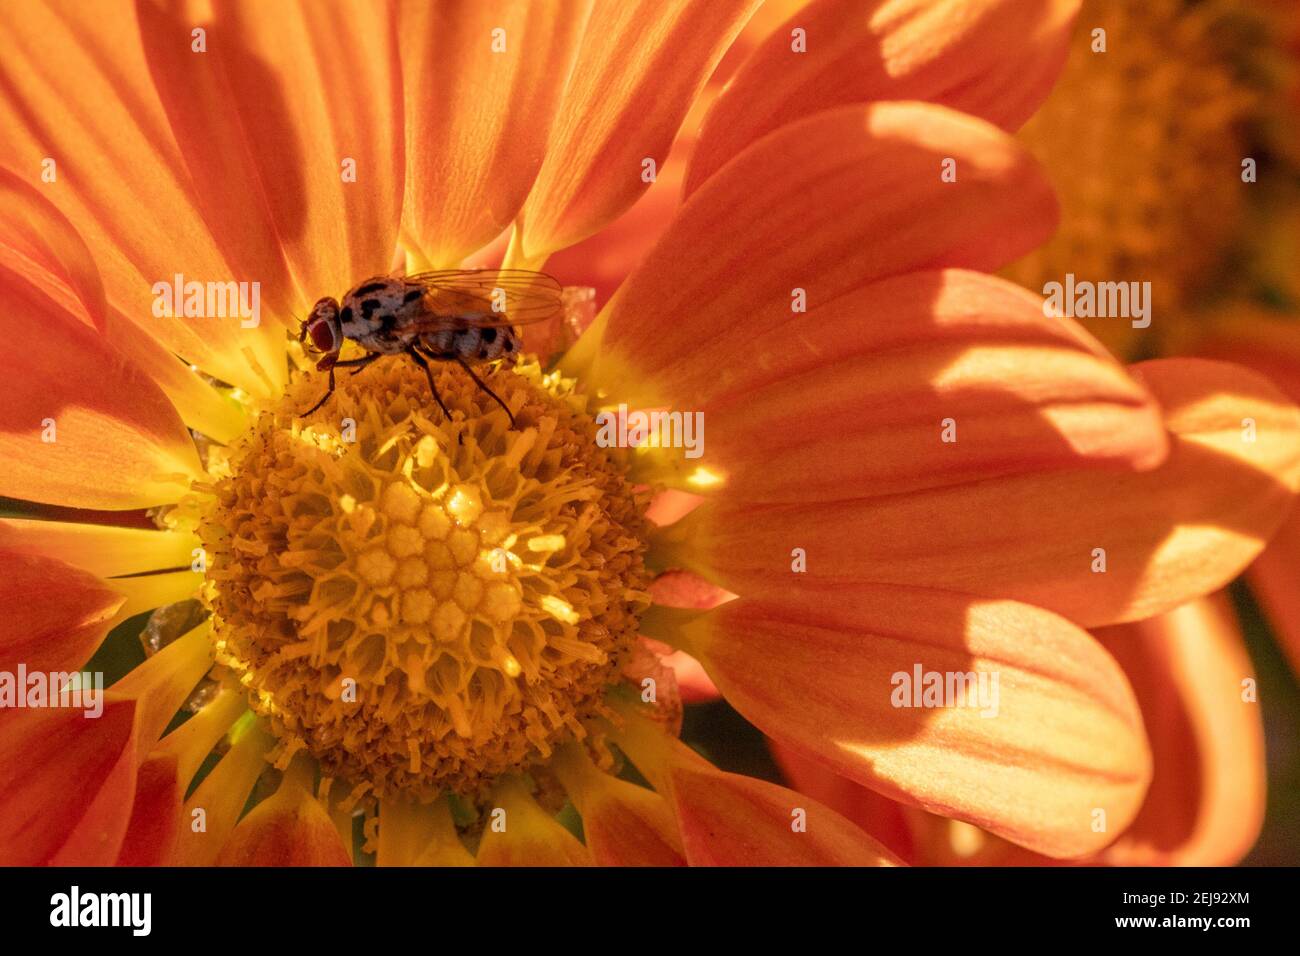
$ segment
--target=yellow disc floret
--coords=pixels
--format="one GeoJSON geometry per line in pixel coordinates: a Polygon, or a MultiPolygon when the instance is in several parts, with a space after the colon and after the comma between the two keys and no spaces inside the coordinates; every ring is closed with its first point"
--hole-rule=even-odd
{"type": "Polygon", "coordinates": [[[319,760],[324,774],[368,787],[377,796],[401,794],[427,800],[445,789],[472,796],[501,774],[543,761],[562,741],[584,736],[589,719],[604,714],[602,698],[633,646],[649,576],[643,565],[645,496],[629,489],[623,452],[599,447],[586,399],[567,381],[532,364],[493,375],[490,384],[515,413],[518,426],[457,367],[437,371],[438,388],[453,413],[450,423],[439,411],[422,372],[400,356],[342,378],[331,401],[304,423],[297,415],[319,396],[320,378],[297,380],[281,403],[264,411],[230,452],[229,469],[199,524],[209,563],[206,597],[214,613],[217,658],[235,672],[283,745],[282,759],[303,748],[319,760]]]}

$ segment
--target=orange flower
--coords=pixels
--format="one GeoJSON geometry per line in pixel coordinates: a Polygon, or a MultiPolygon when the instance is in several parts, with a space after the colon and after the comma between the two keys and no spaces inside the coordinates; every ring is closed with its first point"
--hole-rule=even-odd
{"type": "Polygon", "coordinates": [[[1148,786],[1151,759],[1136,700],[1118,663],[1082,628],[1139,620],[1221,587],[1258,553],[1289,508],[1300,472],[1300,411],[1259,377],[1220,362],[1155,362],[1128,373],[1075,324],[1045,317],[1040,299],[986,274],[1023,255],[1052,231],[1056,208],[1042,175],[1010,136],[1051,86],[1075,3],[1010,0],[811,4],[798,14],[818,55],[796,53],[784,27],[756,49],[711,108],[684,179],[686,198],[666,232],[554,369],[531,360],[492,376],[518,427],[454,367],[437,374],[452,415],[432,414],[424,375],[397,356],[340,382],[329,410],[300,420],[323,386],[290,337],[311,301],[392,269],[453,266],[511,228],[507,261],[533,269],[612,222],[641,195],[709,75],[755,5],[753,0],[482,6],[217,3],[213,11],[141,1],[110,16],[75,4],[27,5],[0,27],[7,56],[0,186],[0,317],[7,340],[0,493],[38,504],[113,511],[153,508],[156,529],[6,519],[0,532],[0,669],[67,671],[83,665],[112,625],[149,609],[155,653],[111,688],[96,719],[69,708],[14,709],[0,717],[0,845],[5,863],[346,863],[355,823],[380,864],[891,863],[895,856],[827,806],[777,786],[719,771],[678,741],[672,678],[636,635],[689,651],[749,719],[861,783],[1055,857],[1089,855],[1134,818],[1148,786]],[[666,447],[608,448],[597,439],[596,412],[622,403],[703,413],[709,442],[700,460],[666,447]],[[891,676],[912,667],[1002,675],[999,715],[892,706],[891,676]],[[174,278],[259,283],[265,321],[156,316],[156,295],[174,278]],[[690,568],[740,597],[708,612],[650,605],[653,573],[690,568]],[[672,524],[648,522],[651,491],[691,491],[703,503],[672,524]],[[625,756],[649,786],[616,775],[625,756]],[[1242,418],[1257,422],[1258,442],[1241,441],[1242,418]]]}

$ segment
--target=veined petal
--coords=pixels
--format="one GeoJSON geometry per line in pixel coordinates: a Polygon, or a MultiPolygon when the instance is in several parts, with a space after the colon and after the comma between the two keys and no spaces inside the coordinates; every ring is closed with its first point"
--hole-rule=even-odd
{"type": "Polygon", "coordinates": [[[687,861],[693,866],[866,866],[897,865],[898,861],[883,847],[843,817],[809,797],[768,782],[718,770],[656,724],[633,714],[614,737],[674,809],[687,861]]]}
{"type": "Polygon", "coordinates": [[[582,818],[586,846],[597,866],[685,866],[681,842],[671,809],[661,796],[648,789],[614,777],[598,769],[578,745],[570,744],[557,754],[553,765],[582,818]]]}
{"type": "Polygon", "coordinates": [[[267,286],[270,306],[297,314],[322,295],[340,296],[364,277],[389,271],[395,251],[404,180],[401,77],[393,5],[346,0],[334,3],[290,2],[270,4],[237,0],[215,4],[213,19],[202,18],[198,3],[164,11],[144,0],[139,5],[141,33],[155,82],[208,222],[244,278],[257,278],[267,286]],[[206,54],[191,51],[191,30],[197,26],[208,30],[206,54]],[[296,288],[289,290],[283,276],[286,262],[296,288]]]}
{"type": "Polygon", "coordinates": [[[29,183],[6,169],[0,169],[0,263],[17,272],[55,298],[63,285],[82,314],[123,355],[153,378],[188,424],[221,441],[230,438],[243,427],[243,416],[234,402],[226,400],[143,329],[126,319],[118,310],[107,307],[101,278],[87,246],[68,219],[29,183]]]}
{"type": "Polygon", "coordinates": [[[837,772],[894,798],[973,823],[1050,856],[1083,856],[1111,842],[1137,814],[1150,777],[1150,758],[1137,705],[1122,670],[1089,634],[1047,611],[1009,601],[979,601],[940,591],[862,586],[800,596],[730,602],[687,626],[682,644],[700,659],[728,701],[767,734],[813,755],[837,772]]]}
{"type": "Polygon", "coordinates": [[[477,857],[480,866],[547,866],[552,867],[591,866],[591,857],[581,843],[537,803],[519,778],[507,778],[497,785],[477,857]]]}
{"type": "Polygon", "coordinates": [[[787,782],[797,791],[816,798],[860,827],[902,860],[912,865],[916,864],[915,840],[908,815],[914,811],[900,803],[852,781],[795,748],[769,738],[769,747],[787,782]]]}
{"type": "Polygon", "coordinates": [[[1013,132],[1030,117],[1046,97],[1066,61],[1071,28],[1081,0],[815,0],[774,30],[737,72],[707,116],[687,179],[688,194],[748,145],[781,126],[826,108],[857,102],[912,99],[930,101],[970,113],[1013,132]],[[795,30],[802,30],[803,51],[798,51],[795,30]]]}
{"type": "Polygon", "coordinates": [[[205,621],[163,648],[112,686],[113,693],[136,700],[136,734],[142,760],[152,750],[179,709],[211,666],[211,622],[205,621]]]}
{"type": "Polygon", "coordinates": [[[611,223],[577,244],[564,247],[547,258],[545,269],[556,276],[562,277],[566,286],[594,288],[597,305],[605,303],[629,274],[637,267],[670,225],[681,203],[681,186],[684,179],[685,163],[695,143],[688,117],[667,158],[660,166],[655,180],[628,210],[611,223]]]}
{"type": "Polygon", "coordinates": [[[594,5],[556,115],[543,163],[518,219],[514,264],[533,267],[551,252],[583,240],[627,210],[648,186],[645,162],[662,163],[689,108],[732,40],[758,4],[758,0],[599,0],[594,5]]]}
{"type": "Polygon", "coordinates": [[[616,399],[658,407],[677,400],[671,391],[672,367],[685,360],[714,368],[747,360],[734,349],[711,348],[714,339],[732,341],[737,325],[755,339],[805,317],[796,312],[802,298],[815,308],[891,275],[949,266],[992,270],[1043,240],[1055,224],[1056,206],[1050,189],[1028,153],[1006,134],[983,121],[928,103],[892,103],[838,107],[781,128],[748,148],[684,204],[672,226],[565,358],[565,368],[588,371],[616,399]],[[944,160],[956,162],[956,182],[944,182],[944,160]]]}
{"type": "Polygon", "coordinates": [[[750,506],[730,502],[706,503],[664,532],[657,546],[659,562],[689,567],[742,595],[802,586],[791,565],[795,548],[802,549],[811,587],[866,582],[933,587],[990,598],[1009,598],[1051,609],[1087,627],[1145,618],[1222,587],[1251,562],[1286,517],[1300,473],[1300,411],[1265,380],[1243,368],[1201,360],[1175,359],[1143,363],[1133,368],[1162,405],[1171,440],[1171,454],[1161,467],[1141,474],[1092,469],[1011,476],[904,494],[825,504],[750,506]]]}
{"type": "Polygon", "coordinates": [[[168,864],[178,834],[180,810],[185,788],[178,778],[177,760],[173,754],[158,754],[144,761],[136,774],[136,788],[128,826],[115,866],[159,866],[168,864]]]}
{"type": "MultiPolygon", "coordinates": [[[[175,274],[196,282],[240,280],[220,252],[193,197],[195,192],[154,87],[140,39],[135,6],[126,0],[90,5],[69,0],[24,5],[0,21],[0,44],[6,51],[0,78],[0,125],[15,132],[0,143],[0,163],[44,190],[95,252],[108,302],[176,353],[214,376],[260,395],[269,395],[283,375],[284,338],[281,327],[268,321],[256,329],[243,329],[238,318],[154,317],[155,283],[172,283],[175,274]]],[[[192,41],[187,29],[174,39],[188,51],[192,41]]]]}
{"type": "Polygon", "coordinates": [[[100,577],[138,574],[189,565],[193,559],[192,550],[199,547],[199,538],[191,532],[163,531],[57,521],[5,518],[0,520],[0,549],[19,553],[40,555],[61,561],[100,577]]]}
{"type": "Polygon", "coordinates": [[[260,803],[234,828],[216,860],[218,866],[350,866],[352,862],[326,809],[311,791],[314,766],[301,758],[287,771],[276,793],[260,803]]]}
{"type": "Polygon", "coordinates": [[[247,703],[241,691],[222,689],[193,716],[164,737],[152,753],[151,757],[163,755],[175,758],[177,768],[176,772],[183,796],[198,770],[212,749],[238,719],[247,712],[247,703]]]}
{"type": "Polygon", "coordinates": [[[1250,850],[1259,834],[1265,811],[1266,775],[1263,728],[1253,670],[1230,605],[1221,593],[1145,621],[1099,630],[1096,635],[1122,665],[1135,690],[1150,737],[1155,771],[1147,798],[1135,821],[1103,855],[1107,863],[1124,866],[1233,866],[1250,850]]]}
{"type": "Polygon", "coordinates": [[[407,187],[403,218],[403,240],[435,269],[452,266],[503,232],[519,211],[543,161],[553,116],[562,97],[591,6],[591,0],[549,0],[500,4],[405,1],[400,5],[399,34],[405,93],[407,187]]]}
{"type": "Polygon", "coordinates": [[[109,630],[125,597],[97,577],[52,558],[0,549],[0,603],[5,609],[0,618],[0,670],[13,671],[20,662],[30,671],[68,671],[82,666],[92,655],[109,630]]]}
{"type": "MultiPolygon", "coordinates": [[[[1252,670],[1230,607],[1221,594],[1145,621],[1098,630],[1095,635],[1115,656],[1133,685],[1153,751],[1153,780],[1137,818],[1112,845],[1084,861],[1087,865],[1152,866],[1223,866],[1238,863],[1258,835],[1264,812],[1264,742],[1257,701],[1248,694],[1252,670]]],[[[908,807],[904,811],[913,851],[905,854],[922,865],[1043,866],[1060,862],[1009,843],[971,825],[908,807]]],[[[789,748],[776,747],[780,762],[796,783],[864,826],[882,798],[842,777],[814,768],[807,760],[791,761],[789,748]]]]}
{"type": "Polygon", "coordinates": [[[97,719],[72,708],[7,709],[0,711],[0,843],[0,866],[58,865],[101,866],[113,863],[128,825],[135,784],[134,705],[129,701],[108,699],[97,719]]]}
{"type": "Polygon", "coordinates": [[[6,464],[0,479],[0,494],[36,502],[112,510],[144,507],[177,500],[202,469],[190,435],[167,398],[146,375],[123,358],[92,329],[16,273],[0,268],[0,331],[7,353],[5,376],[0,377],[0,452],[6,464]]]}
{"type": "Polygon", "coordinates": [[[117,616],[119,622],[137,614],[196,597],[203,575],[189,568],[183,570],[116,578],[112,580],[114,589],[125,595],[126,599],[117,616]]]}
{"type": "Polygon", "coordinates": [[[681,408],[698,409],[699,459],[661,450],[659,478],[691,489],[696,469],[704,465],[718,481],[713,487],[729,498],[777,502],[824,501],[894,493],[1021,472],[1099,464],[1154,468],[1167,452],[1166,434],[1154,398],[1075,323],[1044,315],[1041,297],[984,274],[952,270],[914,273],[884,280],[816,308],[746,342],[744,326],[736,324],[705,349],[683,353],[680,363],[659,372],[681,408]],[[727,362],[712,347],[728,348],[743,359],[727,362]]]}
{"type": "Polygon", "coordinates": [[[246,724],[238,724],[231,732],[231,747],[185,802],[179,821],[179,832],[175,847],[173,865],[206,866],[214,864],[234,829],[256,781],[267,766],[265,756],[274,742],[252,719],[246,724]]]}

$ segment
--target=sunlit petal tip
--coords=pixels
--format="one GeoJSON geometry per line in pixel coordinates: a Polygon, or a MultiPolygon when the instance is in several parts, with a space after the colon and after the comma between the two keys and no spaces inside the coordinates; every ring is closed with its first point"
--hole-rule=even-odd
{"type": "Polygon", "coordinates": [[[1110,843],[1138,811],[1150,777],[1150,755],[1136,702],[1120,667],[1089,634],[1047,611],[1006,601],[980,601],[945,592],[861,586],[817,598],[815,590],[724,604],[689,629],[687,647],[698,656],[729,702],[770,736],[816,757],[829,768],[890,797],[972,823],[1050,856],[1081,857],[1110,843]]]}
{"type": "Polygon", "coordinates": [[[1066,61],[1070,31],[1082,0],[940,0],[933,2],[894,0],[865,5],[859,0],[817,0],[796,11],[785,24],[775,29],[739,69],[708,115],[687,178],[687,193],[696,189],[744,147],[781,126],[829,108],[855,102],[917,99],[950,106],[1014,131],[1030,117],[1046,97],[1066,61]]]}

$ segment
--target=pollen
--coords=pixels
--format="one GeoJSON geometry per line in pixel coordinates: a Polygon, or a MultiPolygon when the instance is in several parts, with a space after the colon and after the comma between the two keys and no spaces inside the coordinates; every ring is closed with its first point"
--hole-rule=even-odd
{"type": "Polygon", "coordinates": [[[641,613],[649,603],[644,562],[647,494],[628,485],[626,451],[599,447],[588,401],[572,382],[527,363],[493,374],[490,384],[516,414],[517,425],[457,367],[438,369],[437,387],[454,414],[444,419],[419,368],[397,358],[379,361],[358,375],[342,377],[329,406],[305,422],[297,416],[318,397],[320,377],[298,377],[280,402],[260,411],[249,432],[228,449],[228,468],[199,521],[199,534],[210,557],[205,597],[213,613],[218,661],[235,670],[254,710],[268,720],[282,755],[309,751],[327,776],[367,787],[377,797],[400,795],[426,801],[447,790],[474,799],[504,773],[526,771],[567,741],[589,737],[605,709],[604,696],[633,649],[641,613]]]}

